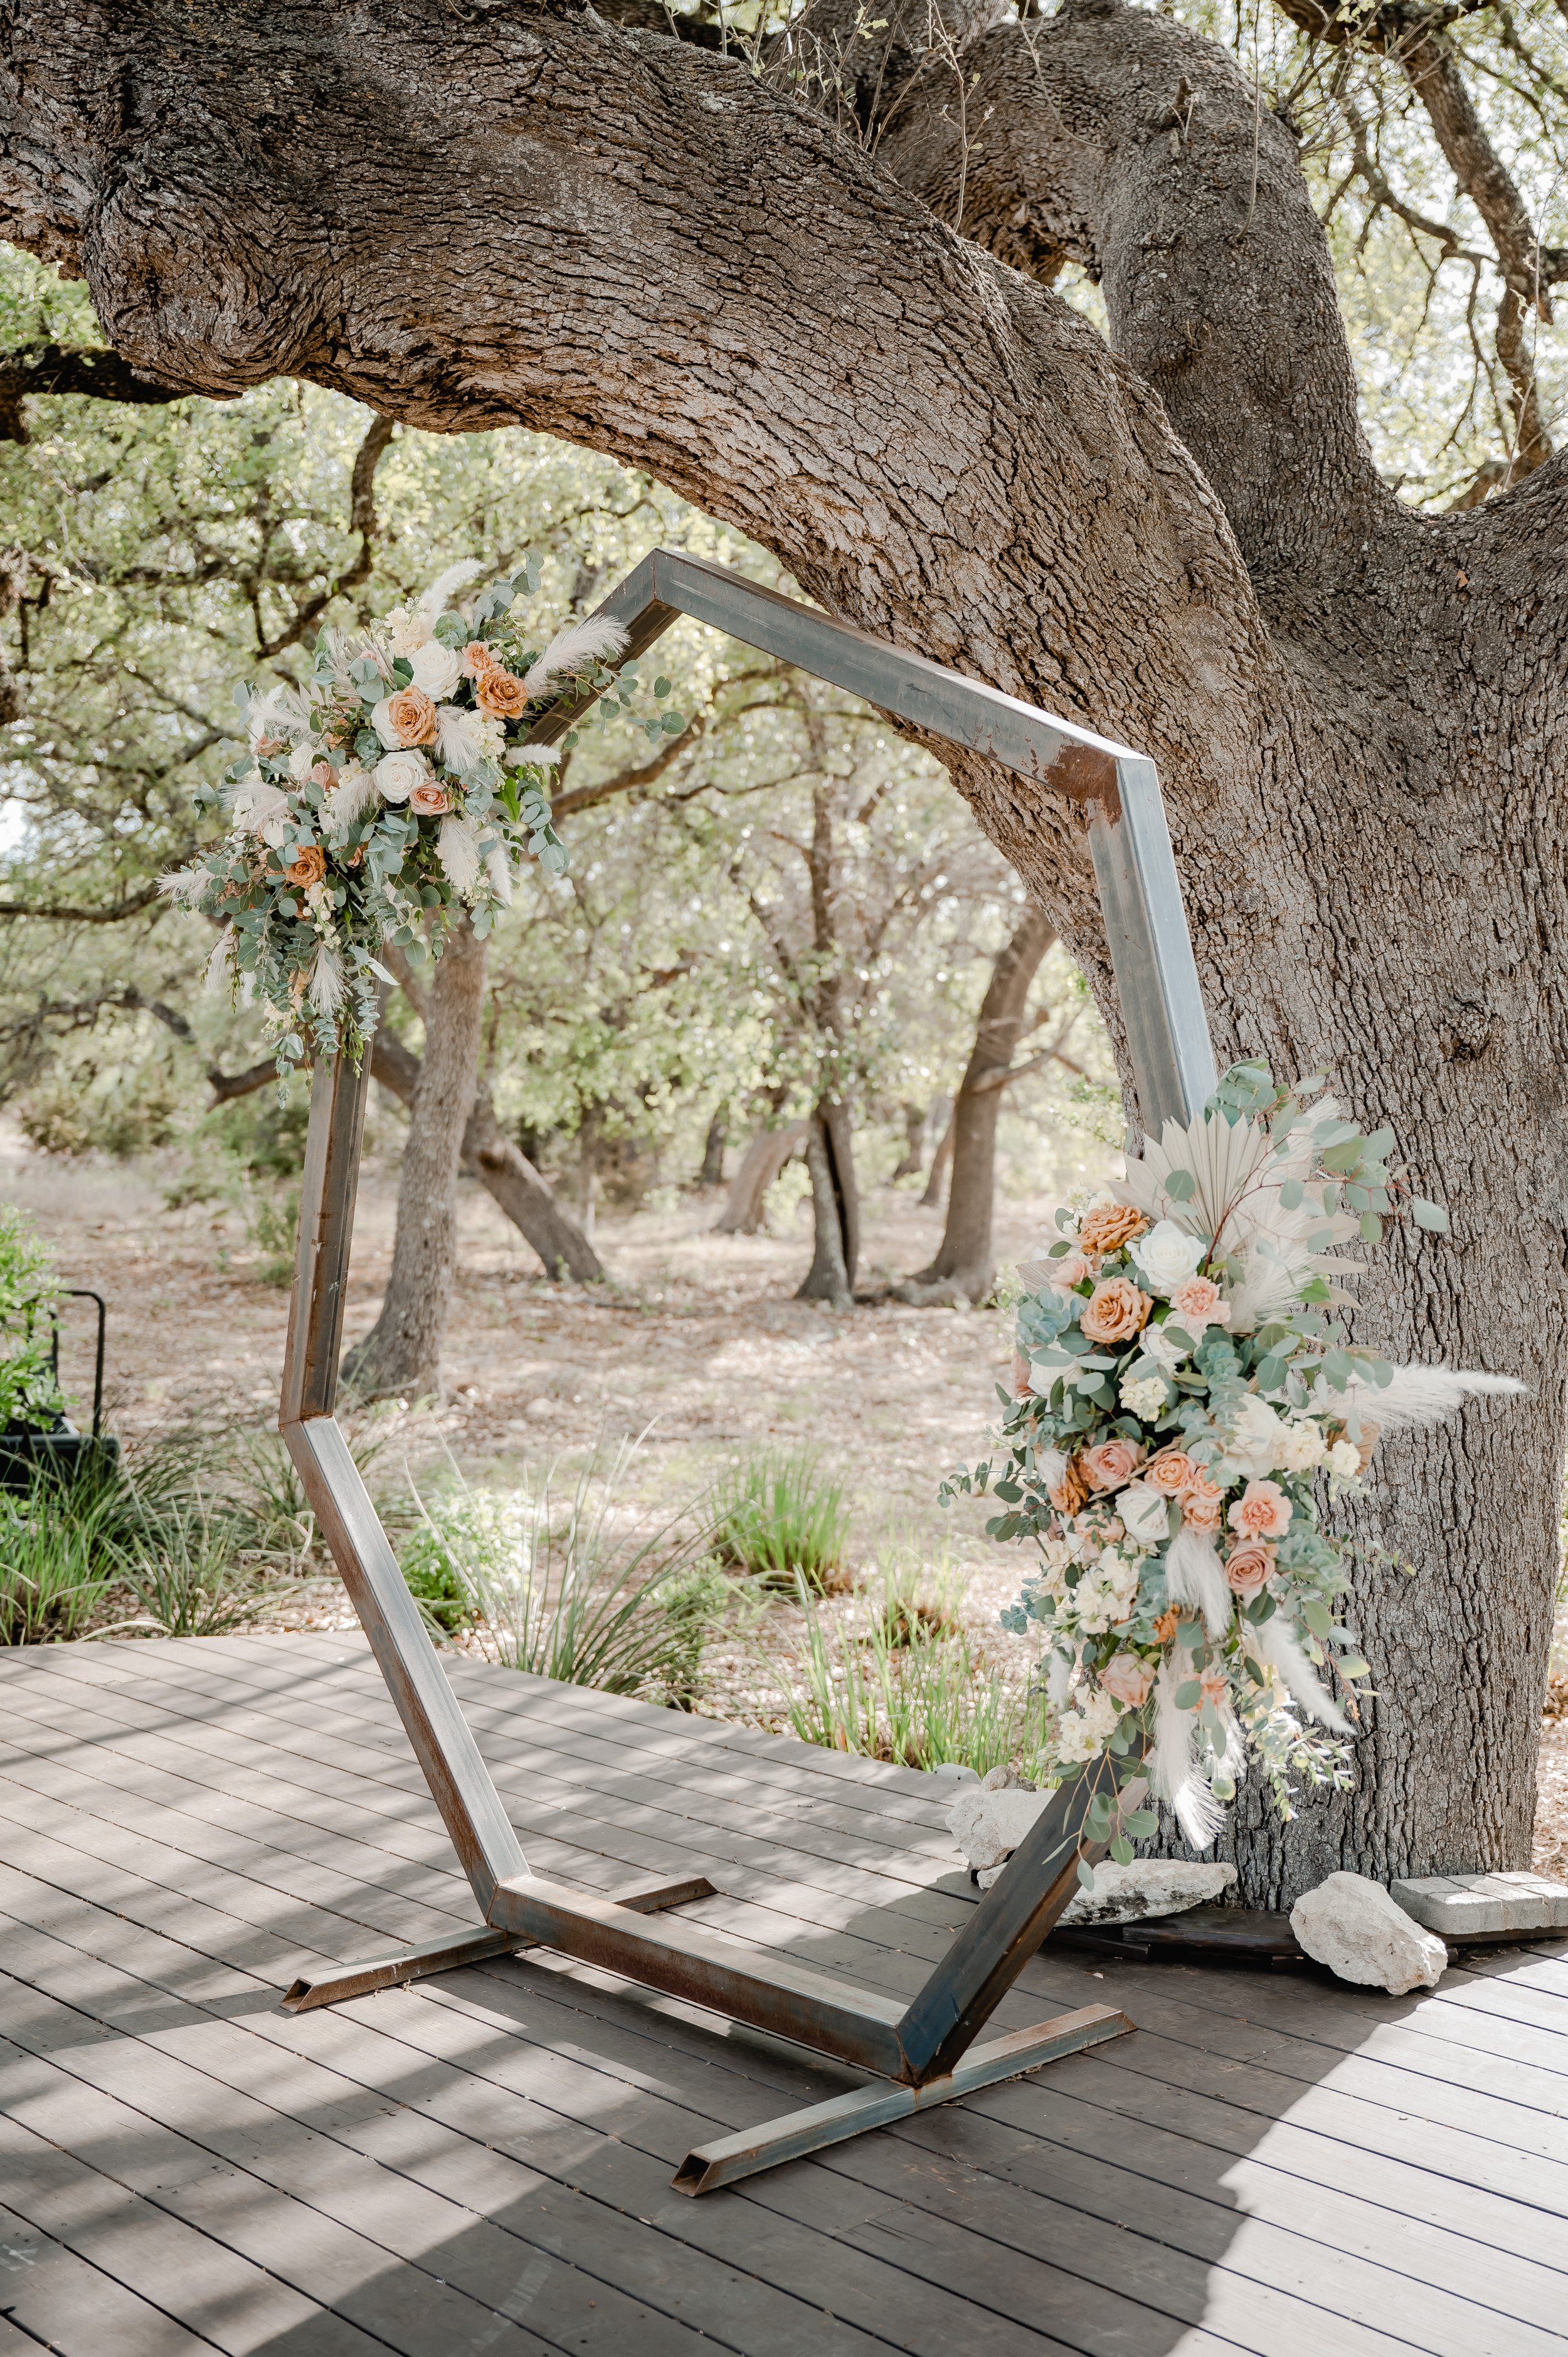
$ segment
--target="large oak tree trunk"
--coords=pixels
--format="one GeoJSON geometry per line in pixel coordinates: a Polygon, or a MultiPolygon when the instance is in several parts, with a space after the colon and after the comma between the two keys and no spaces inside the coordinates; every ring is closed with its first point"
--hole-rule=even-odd
{"type": "Polygon", "coordinates": [[[345,1355],[344,1383],[364,1398],[435,1394],[456,1260],[456,1186],[464,1134],[474,1105],[487,952],[465,913],[453,924],[430,988],[425,1045],[401,1170],[392,1267],[380,1313],[369,1333],[345,1355]]]}
{"type": "MultiPolygon", "coordinates": [[[[1276,1904],[1340,1865],[1376,1875],[1524,1862],[1552,1608],[1568,1342],[1568,1016],[1562,941],[1568,844],[1568,460],[1466,513],[1413,514],[1378,478],[1363,440],[1329,259],[1288,128],[1263,106],[1227,53],[1152,10],[1090,0],[1017,24],[944,6],[963,48],[963,107],[946,62],[865,83],[875,156],[728,58],[572,5],[455,10],[434,0],[369,0],[349,12],[264,0],[192,13],[182,0],[16,0],[0,109],[0,228],[87,279],[117,350],[157,383],[226,395],[283,371],[348,392],[387,415],[446,431],[523,423],[622,457],[771,548],[812,597],[862,627],[1132,742],[1159,764],[1219,1053],[1265,1050],[1284,1073],[1326,1067],[1359,1114],[1393,1123],[1425,1189],[1453,1206],[1451,1243],[1400,1230],[1376,1254],[1357,1333],[1392,1353],[1520,1374],[1532,1403],[1473,1405],[1455,1427],[1384,1449],[1359,1525],[1412,1560],[1416,1577],[1369,1567],[1356,1595],[1378,1691],[1351,1794],[1307,1795],[1285,1830],[1248,1793],[1234,1827],[1246,1897],[1276,1904]],[[1069,256],[1101,280],[1112,342],[1048,290],[1069,256]]],[[[1062,799],[965,755],[951,773],[1118,1019],[1079,814],[1062,799]]]]}
{"type": "Polygon", "coordinates": [[[1022,1032],[1029,992],[1040,963],[1056,934],[1044,911],[1029,908],[996,959],[977,1020],[975,1040],[953,1108],[950,1131],[952,1168],[943,1237],[931,1262],[899,1288],[901,1297],[928,1306],[958,1300],[983,1302],[991,1292],[995,1272],[993,1243],[996,1135],[1005,1078],[1022,1032]]]}

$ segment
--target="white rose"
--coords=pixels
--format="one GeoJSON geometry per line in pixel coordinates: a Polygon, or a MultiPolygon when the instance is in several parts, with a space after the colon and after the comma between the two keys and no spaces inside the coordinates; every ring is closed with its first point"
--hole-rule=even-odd
{"type": "Polygon", "coordinates": [[[1169,1502],[1162,1493],[1142,1481],[1133,1481],[1116,1493],[1116,1511],[1129,1536],[1143,1544],[1152,1546],[1163,1544],[1169,1534],[1169,1502]]]}
{"type": "Polygon", "coordinates": [[[1229,1455],[1241,1470],[1257,1479],[1273,1470],[1280,1461],[1279,1453],[1286,1430],[1276,1412],[1256,1394],[1248,1394],[1232,1420],[1229,1455]]]}
{"type": "Polygon", "coordinates": [[[1343,1438],[1333,1444],[1327,1453],[1327,1464],[1330,1471],[1343,1480],[1357,1479],[1360,1472],[1359,1452],[1355,1444],[1343,1438]]]}
{"type": "Polygon", "coordinates": [[[1203,1239],[1185,1232],[1173,1222],[1165,1219],[1130,1246],[1131,1254],[1154,1291],[1167,1296],[1197,1271],[1208,1249],[1203,1239]]]}
{"type": "Polygon", "coordinates": [[[417,750],[404,749],[387,753],[377,764],[373,772],[377,787],[388,803],[404,803],[415,787],[423,783],[430,773],[424,757],[417,750]]]}
{"type": "Polygon", "coordinates": [[[452,694],[463,675],[460,654],[436,639],[430,639],[413,651],[411,657],[412,684],[437,702],[452,694]]]}
{"type": "Polygon", "coordinates": [[[1143,1351],[1164,1373],[1173,1374],[1189,1354],[1187,1342],[1176,1340],[1176,1332],[1187,1330],[1164,1324],[1146,1325],[1139,1339],[1143,1351]]]}
{"type": "Polygon", "coordinates": [[[1278,1447],[1275,1462],[1278,1469],[1294,1473],[1302,1473],[1315,1469],[1323,1462],[1326,1452],[1326,1445],[1320,1426],[1310,1419],[1289,1424],[1278,1447]]]}

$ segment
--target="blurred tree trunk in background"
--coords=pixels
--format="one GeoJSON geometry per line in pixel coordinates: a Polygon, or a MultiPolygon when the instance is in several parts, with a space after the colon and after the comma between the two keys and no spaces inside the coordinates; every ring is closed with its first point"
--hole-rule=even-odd
{"type": "Polygon", "coordinates": [[[902,1178],[918,1175],[922,1164],[930,1108],[907,1103],[901,1107],[906,1129],[906,1146],[904,1153],[892,1173],[890,1183],[896,1184],[902,1178]]]}
{"type": "Polygon", "coordinates": [[[951,1157],[953,1143],[952,1100],[943,1097],[933,1107],[933,1117],[940,1119],[941,1128],[920,1202],[920,1208],[940,1208],[944,1185],[951,1157]]]}
{"type": "Polygon", "coordinates": [[[990,1295],[994,1275],[993,1243],[996,1133],[1003,1095],[1024,1025],[1029,992],[1041,962],[1057,935],[1042,909],[1026,908],[1009,941],[997,957],[979,1014],[974,1042],[944,1141],[950,1148],[952,1170],[944,1234],[933,1260],[898,1289],[901,1298],[933,1305],[961,1299],[979,1303],[990,1295]]]}
{"type": "MultiPolygon", "coordinates": [[[[488,1081],[479,1080],[462,1143],[462,1171],[478,1178],[538,1255],[546,1275],[558,1281],[596,1282],[607,1274],[595,1250],[522,1148],[503,1131],[496,1114],[488,1081]]],[[[395,1034],[383,1027],[373,1038],[371,1051],[371,1073],[407,1108],[414,1104],[423,1062],[395,1034]]],[[[426,995],[420,991],[417,1004],[427,1010],[426,995]]],[[[270,1079],[274,1067],[268,1063],[263,1073],[270,1079]]]]}
{"type": "Polygon", "coordinates": [[[723,1164],[728,1135],[728,1104],[720,1104],[712,1116],[705,1137],[703,1154],[697,1182],[701,1189],[715,1189],[723,1185],[723,1164]]]}
{"type": "Polygon", "coordinates": [[[858,1196],[854,1165],[852,1125],[848,1107],[839,1100],[823,1098],[813,1111],[808,1125],[806,1157],[811,1180],[815,1246],[811,1265],[795,1297],[825,1300],[841,1308],[853,1308],[859,1241],[858,1196]]]}
{"type": "Polygon", "coordinates": [[[807,1124],[798,1121],[777,1127],[763,1126],[754,1133],[732,1185],[723,1211],[714,1225],[714,1232],[724,1234],[756,1234],[763,1228],[766,1193],[789,1160],[806,1151],[807,1124]]]}
{"type": "Polygon", "coordinates": [[[343,1361],[343,1383],[364,1398],[435,1394],[456,1259],[457,1178],[465,1132],[474,1107],[488,952],[465,913],[453,925],[429,988],[425,1043],[401,1172],[392,1269],[377,1322],[343,1361]]]}

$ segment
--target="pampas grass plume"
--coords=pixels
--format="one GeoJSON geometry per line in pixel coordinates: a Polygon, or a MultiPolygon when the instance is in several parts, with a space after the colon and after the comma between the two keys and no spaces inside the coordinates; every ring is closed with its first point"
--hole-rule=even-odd
{"type": "Polygon", "coordinates": [[[532,697],[542,693],[554,678],[578,673],[593,661],[622,653],[628,642],[628,632],[622,624],[607,617],[591,617],[563,629],[553,640],[524,677],[523,685],[532,697]]]}

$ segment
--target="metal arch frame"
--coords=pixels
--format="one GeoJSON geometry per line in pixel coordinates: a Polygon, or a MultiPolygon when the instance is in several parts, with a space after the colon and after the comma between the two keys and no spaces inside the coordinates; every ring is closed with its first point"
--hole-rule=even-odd
{"type": "MultiPolygon", "coordinates": [[[[1103,1857],[1108,1842],[1088,1836],[1089,1777],[1057,1793],[920,1991],[907,2004],[789,1959],[746,1948],[701,1925],[650,1920],[713,1890],[702,1876],[603,1896],[532,1874],[333,1414],[369,1071],[339,1058],[315,1071],[280,1414],[281,1430],[484,1918],[471,1932],[296,1981],[283,2002],[298,2012],[499,1953],[540,1944],[873,2074],[870,2085],[693,2151],[673,2182],[697,2194],[1104,2040],[1133,2026],[1113,2007],[1090,2007],[976,2046],[973,2041],[1078,1889],[1078,1866],[1103,1857]]],[[[1083,809],[1145,1129],[1196,1114],[1214,1087],[1215,1068],[1156,773],[1140,755],[707,563],[656,548],[596,610],[626,627],[627,658],[643,652],[682,613],[842,687],[884,711],[1064,793],[1083,809]]],[[[1136,1762],[1103,1760],[1092,1779],[1113,1800],[1113,1823],[1138,1805],[1146,1785],[1136,1762]]],[[[547,744],[564,733],[585,705],[564,699],[542,716],[530,741],[547,744]]]]}

